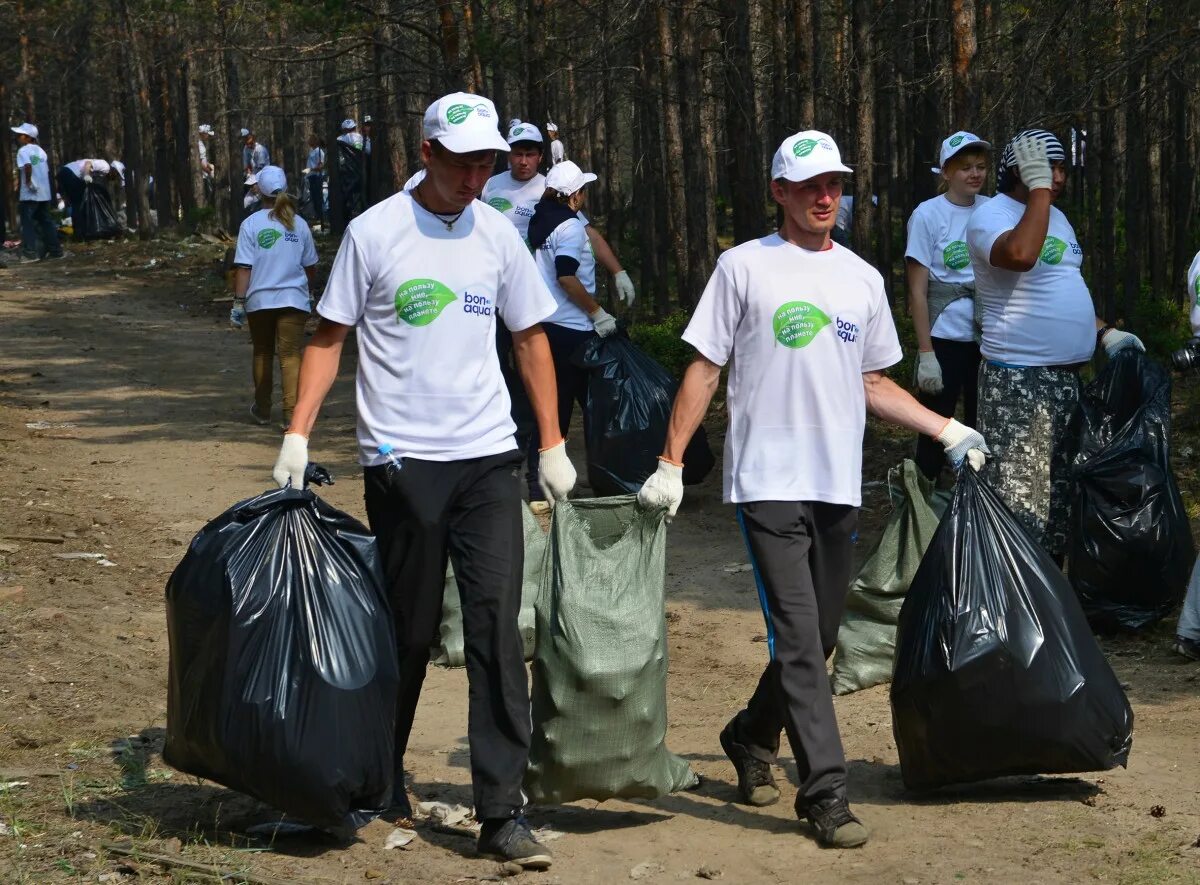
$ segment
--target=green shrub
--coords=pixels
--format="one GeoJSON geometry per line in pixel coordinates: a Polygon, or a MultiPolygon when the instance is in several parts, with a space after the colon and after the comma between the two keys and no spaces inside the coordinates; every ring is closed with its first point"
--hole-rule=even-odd
{"type": "Polygon", "coordinates": [[[630,327],[629,334],[632,341],[641,349],[662,365],[678,379],[681,379],[684,371],[695,355],[695,350],[680,337],[690,318],[688,313],[681,310],[672,313],[662,320],[654,323],[640,323],[630,327]]]}
{"type": "Polygon", "coordinates": [[[1138,336],[1145,346],[1148,353],[1160,361],[1168,361],[1170,353],[1183,345],[1191,336],[1188,312],[1171,298],[1152,295],[1147,289],[1143,289],[1129,313],[1128,321],[1123,324],[1124,328],[1138,336]]]}

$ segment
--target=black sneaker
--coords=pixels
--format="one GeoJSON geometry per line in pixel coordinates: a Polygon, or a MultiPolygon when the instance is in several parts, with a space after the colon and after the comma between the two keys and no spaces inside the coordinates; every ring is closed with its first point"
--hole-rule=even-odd
{"type": "Polygon", "coordinates": [[[818,842],[824,847],[839,848],[843,849],[860,847],[868,841],[869,831],[860,819],[850,811],[847,801],[843,798],[830,798],[813,803],[802,813],[813,829],[818,842]]]}
{"type": "Polygon", "coordinates": [[[1200,642],[1181,636],[1177,635],[1175,643],[1173,647],[1176,653],[1194,661],[1200,661],[1200,642]]]}
{"type": "Polygon", "coordinates": [[[546,869],[552,864],[552,855],[546,848],[535,840],[523,815],[512,818],[487,819],[483,822],[478,843],[478,853],[502,861],[515,862],[525,869],[542,870],[546,869]]]}
{"type": "Polygon", "coordinates": [[[722,748],[733,764],[737,773],[739,793],[743,802],[752,806],[761,807],[773,804],[779,799],[780,793],[773,776],[771,765],[751,755],[745,746],[735,740],[736,717],[725,726],[719,737],[722,748]]]}
{"type": "Polygon", "coordinates": [[[406,780],[402,766],[396,770],[391,802],[387,810],[389,817],[394,816],[411,821],[413,817],[413,812],[406,788],[406,780]]]}

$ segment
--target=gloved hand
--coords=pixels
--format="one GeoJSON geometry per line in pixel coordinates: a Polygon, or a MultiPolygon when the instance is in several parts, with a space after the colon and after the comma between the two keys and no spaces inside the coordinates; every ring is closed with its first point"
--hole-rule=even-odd
{"type": "Polygon", "coordinates": [[[1022,182],[1031,190],[1039,188],[1052,188],[1052,173],[1045,142],[1033,137],[1026,136],[1013,140],[1013,150],[1022,182]]]}
{"type": "Polygon", "coordinates": [[[977,431],[951,418],[935,439],[944,446],[946,455],[953,467],[958,468],[966,458],[974,470],[978,471],[986,464],[986,455],[991,454],[982,435],[977,431]]]}
{"type": "Polygon", "coordinates": [[[566,443],[565,439],[554,445],[539,451],[538,482],[553,503],[565,501],[575,485],[577,477],[576,472],[566,453],[566,443]]]}
{"type": "Polygon", "coordinates": [[[595,331],[601,337],[607,337],[617,331],[617,324],[616,319],[609,314],[602,308],[597,308],[597,310],[589,315],[594,324],[595,331]]]}
{"type": "Polygon", "coordinates": [[[927,394],[937,394],[942,392],[944,388],[943,376],[940,365],[933,351],[922,351],[918,354],[917,377],[917,385],[920,391],[927,394]]]}
{"type": "Polygon", "coordinates": [[[31,181],[27,183],[27,189],[32,193],[38,193],[39,191],[38,184],[37,186],[36,182],[31,181]]]}
{"type": "Polygon", "coordinates": [[[246,312],[243,306],[236,305],[231,308],[229,317],[231,325],[239,329],[245,325],[246,319],[246,312]]]}
{"type": "Polygon", "coordinates": [[[92,183],[93,179],[90,174],[85,174],[83,177],[83,181],[88,184],[92,183]]]}
{"type": "Polygon", "coordinates": [[[636,296],[635,288],[627,271],[621,270],[614,277],[614,284],[617,291],[617,298],[628,306],[632,306],[636,296]]]}
{"type": "Polygon", "coordinates": [[[1102,336],[1101,341],[1107,355],[1110,359],[1117,353],[1131,346],[1144,353],[1145,347],[1138,337],[1130,333],[1115,328],[1111,328],[1102,336]]]}
{"type": "Polygon", "coordinates": [[[293,489],[300,490],[305,487],[305,474],[308,463],[308,439],[300,433],[285,433],[282,445],[272,473],[273,479],[282,489],[290,485],[293,489]]]}
{"type": "Polygon", "coordinates": [[[683,496],[682,465],[669,462],[660,457],[657,470],[645,482],[637,494],[638,503],[643,507],[650,510],[667,508],[666,522],[670,522],[677,512],[683,496]]]}

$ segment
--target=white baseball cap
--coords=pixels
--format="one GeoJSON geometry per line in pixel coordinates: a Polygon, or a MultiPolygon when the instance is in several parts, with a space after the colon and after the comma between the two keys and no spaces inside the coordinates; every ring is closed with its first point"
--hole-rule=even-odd
{"type": "Polygon", "coordinates": [[[557,132],[558,128],[556,124],[548,121],[546,127],[547,132],[557,132]]]}
{"type": "Polygon", "coordinates": [[[341,131],[348,131],[357,128],[356,121],[350,118],[342,120],[341,127],[341,131]]]}
{"type": "Polygon", "coordinates": [[[775,153],[771,168],[771,180],[784,179],[797,182],[804,181],[825,173],[834,172],[850,173],[854,171],[842,163],[839,149],[833,139],[825,133],[815,130],[807,130],[795,134],[785,139],[775,153]]]}
{"type": "Polygon", "coordinates": [[[461,154],[484,150],[493,150],[507,153],[509,149],[508,143],[501,135],[497,126],[497,114],[493,103],[483,96],[460,92],[443,96],[430,105],[425,113],[423,121],[423,137],[427,140],[436,140],[448,151],[461,154]]]}
{"type": "Polygon", "coordinates": [[[198,132],[202,134],[214,134],[214,130],[211,124],[201,124],[198,128],[198,132]]]}
{"type": "Polygon", "coordinates": [[[539,129],[534,124],[518,121],[510,127],[507,141],[509,145],[513,144],[520,141],[527,141],[543,143],[543,137],[539,129]]]}
{"type": "Polygon", "coordinates": [[[251,135],[251,130],[244,127],[240,129],[240,137],[245,138],[251,135]]]}
{"type": "Polygon", "coordinates": [[[117,171],[118,174],[122,183],[125,181],[125,172],[126,168],[124,162],[117,160],[113,160],[111,164],[112,168],[117,171]]]}
{"type": "Polygon", "coordinates": [[[33,139],[37,139],[39,135],[39,131],[36,125],[27,122],[15,127],[10,127],[12,132],[25,135],[33,139]]]}
{"type": "Polygon", "coordinates": [[[964,131],[957,131],[942,142],[939,158],[940,168],[934,171],[939,172],[954,155],[970,147],[990,149],[992,144],[979,138],[972,133],[964,131]]]}
{"type": "Polygon", "coordinates": [[[258,183],[258,177],[255,173],[251,172],[247,176],[244,183],[246,185],[253,185],[258,183]]]}
{"type": "Polygon", "coordinates": [[[578,165],[571,161],[565,160],[553,166],[546,176],[546,187],[551,188],[566,196],[572,195],[586,185],[597,180],[598,176],[592,173],[584,173],[578,165]]]}
{"type": "Polygon", "coordinates": [[[272,165],[267,165],[260,170],[257,175],[257,182],[261,193],[265,196],[273,196],[285,190],[287,185],[285,172],[282,168],[272,165]]]}
{"type": "Polygon", "coordinates": [[[373,117],[369,114],[363,116],[363,124],[369,124],[373,122],[373,117]]]}

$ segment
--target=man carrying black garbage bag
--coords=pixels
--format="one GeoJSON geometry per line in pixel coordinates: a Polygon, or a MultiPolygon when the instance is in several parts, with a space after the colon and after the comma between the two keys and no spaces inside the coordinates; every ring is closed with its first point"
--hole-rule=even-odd
{"type": "Polygon", "coordinates": [[[452,562],[461,597],[470,701],[468,730],[476,815],[483,821],[479,852],[539,870],[550,865],[551,854],[533,838],[522,815],[525,799],[521,786],[528,762],[531,728],[527,679],[518,622],[523,565],[521,481],[522,465],[496,351],[497,316],[507,325],[545,447],[540,458],[541,484],[557,500],[564,500],[576,481],[558,426],[553,362],[540,322],[557,309],[517,231],[499,212],[476,199],[506,142],[498,130],[491,100],[460,92],[438,99],[424,114],[422,152],[426,176],[412,191],[403,191],[367,210],[349,224],[317,310],[323,321],[306,349],[301,368],[298,401],[273,474],[278,484],[300,487],[308,456],[308,439],[320,406],[335,379],[343,343],[352,326],[357,329],[359,360],[357,383],[358,436],[368,518],[379,545],[396,625],[400,678],[396,733],[394,811],[410,816],[402,763],[440,614],[447,558],[452,562]]]}
{"type": "Polygon", "coordinates": [[[867,842],[868,828],[848,809],[845,764],[825,661],[833,651],[850,580],[861,487],[862,447],[866,410],[887,421],[929,435],[942,443],[952,463],[982,467],[987,447],[979,432],[928,410],[882,373],[902,356],[880,274],[847,249],[830,241],[847,168],[832,138],[819,131],[805,131],[787,138],[774,155],[771,194],[785,217],[779,232],[724,252],[682,338],[698,350],[677,394],[659,467],[637,494],[644,507],[665,507],[673,517],[683,496],[681,460],[687,443],[699,425],[717,387],[722,366],[733,359],[728,386],[729,424],[725,449],[724,499],[737,505],[737,518],[747,543],[766,622],[770,660],[749,703],[722,731],[719,741],[736,768],[741,801],[762,807],[780,796],[770,768],[776,761],[781,730],[786,730],[801,780],[795,806],[824,847],[852,848],[867,842]]]}

